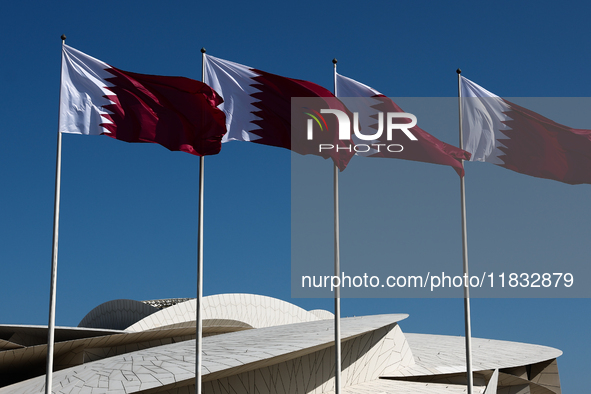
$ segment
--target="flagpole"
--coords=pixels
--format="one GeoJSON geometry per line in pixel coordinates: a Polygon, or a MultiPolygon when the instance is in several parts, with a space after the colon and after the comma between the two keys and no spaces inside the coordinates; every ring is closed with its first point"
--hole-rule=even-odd
{"type": "MultiPolygon", "coordinates": [[[[45,394],[52,394],[52,380],[53,368],[54,346],[55,320],[56,297],[58,250],[59,211],[60,201],[61,175],[61,163],[62,135],[60,129],[60,119],[61,109],[58,113],[57,145],[56,158],[55,193],[54,202],[53,236],[52,247],[52,259],[51,272],[50,293],[49,316],[48,326],[47,347],[46,373],[45,394]]],[[[62,53],[65,42],[66,36],[62,34],[62,53]]],[[[60,72],[60,105],[61,103],[61,91],[62,77],[60,72]]]]}
{"type": "MultiPolygon", "coordinates": [[[[468,394],[472,394],[473,384],[472,362],[471,339],[470,299],[469,292],[469,283],[464,283],[464,309],[465,331],[466,364],[467,372],[467,380],[468,394]]],[[[461,215],[463,255],[463,270],[464,278],[468,278],[468,259],[467,236],[466,216],[465,195],[465,185],[464,180],[465,176],[460,177],[461,199],[461,215]]],[[[458,78],[458,93],[459,115],[459,138],[460,148],[464,150],[463,138],[462,115],[461,75],[461,71],[458,67],[457,72],[458,78]]],[[[463,165],[464,160],[461,161],[463,165]]]]}
{"type": "MultiPolygon", "coordinates": [[[[204,195],[204,156],[200,156],[199,177],[199,191],[198,214],[198,256],[197,279],[196,319],[196,360],[195,373],[196,379],[195,383],[196,387],[195,394],[201,394],[202,390],[202,375],[201,371],[202,367],[202,339],[203,335],[202,318],[203,273],[203,217],[204,195]]],[[[202,70],[201,81],[203,82],[205,78],[205,58],[206,48],[201,48],[202,58],[202,70]]]]}
{"type": "MultiPolygon", "coordinates": [[[[334,213],[334,275],[340,278],[340,246],[339,223],[339,205],[338,192],[339,188],[338,183],[339,170],[336,164],[334,164],[333,175],[334,213]]],[[[335,320],[334,324],[335,328],[335,394],[340,394],[341,382],[341,341],[340,318],[340,286],[335,287],[335,309],[335,320]]],[[[333,61],[334,95],[337,96],[337,74],[336,70],[337,66],[337,60],[336,57],[333,61]]]]}

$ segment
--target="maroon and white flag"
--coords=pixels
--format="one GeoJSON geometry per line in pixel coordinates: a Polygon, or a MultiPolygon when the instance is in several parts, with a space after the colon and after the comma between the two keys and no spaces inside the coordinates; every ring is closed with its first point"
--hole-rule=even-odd
{"type": "Polygon", "coordinates": [[[62,73],[61,80],[59,130],[63,133],[94,135],[102,134],[127,142],[148,142],[160,144],[170,150],[187,152],[199,156],[217,154],[221,148],[221,140],[226,131],[224,114],[216,106],[223,102],[219,95],[204,83],[183,77],[158,76],[133,73],[118,69],[64,44],[62,55],[62,73]]]}
{"type": "Polygon", "coordinates": [[[468,152],[439,140],[423,130],[416,125],[416,118],[411,113],[392,120],[392,123],[401,125],[389,140],[387,132],[376,132],[376,130],[385,130],[387,121],[384,114],[405,112],[389,98],[372,88],[350,78],[337,74],[337,95],[348,107],[351,112],[357,113],[358,125],[354,120],[354,126],[360,128],[356,140],[358,155],[370,157],[396,158],[451,166],[461,176],[465,175],[462,160],[467,160],[471,157],[468,152]],[[360,148],[367,145],[367,150],[360,148]],[[373,139],[371,135],[378,135],[373,139]],[[405,123],[409,126],[402,127],[405,123]],[[345,98],[356,98],[351,100],[345,98]]]}
{"type": "Polygon", "coordinates": [[[591,183],[591,130],[575,129],[557,123],[534,112],[510,102],[490,92],[466,78],[461,77],[462,111],[462,120],[464,135],[464,146],[472,155],[472,161],[490,162],[517,172],[536,177],[550,179],[570,184],[591,183]]]}
{"type": "Polygon", "coordinates": [[[205,82],[224,98],[224,102],[219,107],[226,115],[226,125],[228,132],[222,141],[246,141],[289,149],[300,154],[312,154],[332,159],[342,172],[354,154],[352,140],[339,140],[337,132],[338,126],[335,117],[327,117],[327,131],[318,135],[313,143],[306,139],[305,129],[296,135],[292,135],[292,125],[301,123],[305,124],[306,112],[317,113],[322,109],[334,109],[346,112],[346,107],[328,90],[311,82],[283,77],[229,61],[206,55],[205,60],[205,82]],[[292,113],[292,98],[317,98],[309,101],[315,108],[307,108],[292,113]],[[340,149],[320,151],[318,145],[324,141],[340,149]],[[303,119],[293,119],[293,115],[303,119]]]}

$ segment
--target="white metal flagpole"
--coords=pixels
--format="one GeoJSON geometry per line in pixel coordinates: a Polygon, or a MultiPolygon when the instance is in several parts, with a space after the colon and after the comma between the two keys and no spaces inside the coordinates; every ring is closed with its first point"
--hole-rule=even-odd
{"type": "MultiPolygon", "coordinates": [[[[469,290],[469,283],[464,283],[464,306],[465,328],[466,370],[467,368],[467,382],[468,394],[472,394],[473,388],[472,358],[471,345],[470,299],[469,290]]],[[[462,234],[463,256],[463,272],[466,282],[468,277],[468,259],[467,236],[466,216],[465,195],[465,185],[464,180],[465,176],[460,178],[461,196],[461,216],[462,234]]],[[[460,148],[464,150],[463,137],[462,114],[461,76],[461,71],[458,67],[457,72],[458,78],[458,94],[459,116],[459,140],[460,148]]]]}
{"type": "MultiPolygon", "coordinates": [[[[59,127],[60,121],[58,114],[57,148],[56,157],[56,168],[55,187],[54,208],[53,231],[51,275],[50,290],[49,320],[48,325],[47,353],[46,368],[46,373],[45,394],[52,394],[52,381],[53,367],[54,345],[55,319],[56,297],[58,250],[59,211],[60,203],[61,173],[61,159],[62,137],[59,127]]],[[[62,53],[65,42],[66,36],[62,34],[62,53]]],[[[61,91],[62,77],[60,72],[60,105],[61,103],[61,91]]]]}
{"type": "MultiPolygon", "coordinates": [[[[202,367],[202,339],[203,335],[202,318],[203,275],[203,222],[204,190],[204,156],[200,156],[199,177],[199,191],[198,214],[198,256],[197,279],[196,319],[196,349],[195,382],[196,386],[195,391],[196,394],[201,394],[202,390],[202,375],[201,371],[202,367]]],[[[203,82],[205,78],[205,55],[206,51],[204,47],[201,49],[202,57],[202,72],[201,81],[203,82]]]]}
{"type": "MultiPolygon", "coordinates": [[[[334,274],[336,277],[340,277],[340,258],[339,213],[339,188],[338,184],[339,170],[335,163],[333,175],[334,182],[333,186],[334,200],[334,274]]],[[[335,393],[340,394],[341,382],[341,344],[340,321],[340,286],[335,287],[335,309],[335,323],[334,321],[335,329],[335,393]]],[[[336,57],[333,61],[334,95],[337,96],[337,75],[336,71],[337,63],[336,57]]]]}

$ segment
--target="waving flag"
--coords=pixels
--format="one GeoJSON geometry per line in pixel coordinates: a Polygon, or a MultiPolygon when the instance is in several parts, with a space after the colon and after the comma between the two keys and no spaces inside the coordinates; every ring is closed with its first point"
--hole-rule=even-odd
{"type": "Polygon", "coordinates": [[[471,160],[490,162],[523,174],[573,184],[591,183],[591,130],[574,129],[557,123],[536,113],[508,101],[490,92],[466,78],[461,77],[462,110],[463,114],[462,119],[464,134],[464,147],[473,154],[471,160]]]}
{"type": "Polygon", "coordinates": [[[219,153],[221,146],[221,140],[226,131],[224,113],[215,107],[223,102],[220,96],[204,83],[187,78],[139,74],[120,70],[64,44],[62,55],[62,80],[60,98],[60,119],[59,130],[63,133],[94,135],[104,134],[114,138],[128,142],[148,142],[157,143],[171,150],[182,151],[200,156],[219,153]]]}
{"type": "MultiPolygon", "coordinates": [[[[382,133],[380,137],[370,143],[376,146],[399,142],[404,142],[402,149],[393,151],[383,148],[378,150],[372,149],[360,155],[371,157],[396,158],[451,166],[460,176],[464,175],[462,160],[467,160],[471,157],[468,152],[439,140],[415,125],[407,129],[417,140],[411,140],[401,133],[390,141],[386,141],[387,133],[382,133]]],[[[359,116],[361,131],[365,130],[367,135],[371,135],[377,125],[377,116],[378,112],[387,113],[397,112],[401,113],[405,112],[397,104],[374,89],[355,80],[337,74],[337,94],[347,105],[351,112],[357,112],[359,116]],[[355,99],[347,101],[344,97],[367,98],[364,100],[355,99]]],[[[409,122],[401,119],[401,124],[409,122]]]]}
{"type": "MultiPolygon", "coordinates": [[[[283,77],[225,60],[206,55],[205,68],[205,82],[224,98],[224,103],[219,106],[226,115],[226,125],[228,132],[224,137],[223,142],[235,140],[246,141],[289,149],[301,154],[313,154],[332,159],[342,172],[354,153],[352,140],[339,140],[336,133],[320,133],[314,144],[307,141],[305,131],[300,134],[292,135],[292,114],[291,99],[297,97],[318,99],[313,101],[318,108],[302,109],[301,113],[304,117],[304,112],[319,113],[320,109],[335,109],[346,112],[346,108],[334,95],[324,88],[311,82],[283,77]],[[329,151],[318,151],[318,143],[323,141],[342,148],[329,151]]],[[[335,117],[326,117],[327,130],[338,130],[335,117]]]]}

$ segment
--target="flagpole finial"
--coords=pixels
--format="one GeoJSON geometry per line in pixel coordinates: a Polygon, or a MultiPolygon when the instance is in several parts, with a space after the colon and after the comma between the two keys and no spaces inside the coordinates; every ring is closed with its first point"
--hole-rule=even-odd
{"type": "Polygon", "coordinates": [[[332,61],[333,63],[334,64],[336,65],[337,63],[337,59],[335,58],[334,57],[332,61]]]}
{"type": "Polygon", "coordinates": [[[203,46],[201,49],[201,53],[206,53],[206,50],[203,46]]]}
{"type": "Polygon", "coordinates": [[[459,68],[456,70],[457,74],[461,74],[461,72],[462,72],[460,68],[459,68]]]}
{"type": "Polygon", "coordinates": [[[61,36],[62,41],[65,41],[66,40],[66,36],[67,35],[63,34],[61,36]]]}

